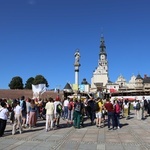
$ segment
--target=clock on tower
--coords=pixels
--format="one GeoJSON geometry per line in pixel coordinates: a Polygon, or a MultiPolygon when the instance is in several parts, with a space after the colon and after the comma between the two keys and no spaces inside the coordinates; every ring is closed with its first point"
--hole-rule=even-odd
{"type": "Polygon", "coordinates": [[[105,55],[101,55],[101,59],[105,59],[105,55]]]}

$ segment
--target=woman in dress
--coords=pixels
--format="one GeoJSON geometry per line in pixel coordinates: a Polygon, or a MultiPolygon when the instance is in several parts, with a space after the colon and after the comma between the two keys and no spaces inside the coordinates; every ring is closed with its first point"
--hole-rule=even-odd
{"type": "Polygon", "coordinates": [[[29,112],[29,128],[34,127],[36,126],[37,116],[37,107],[34,100],[32,99],[30,103],[29,112]]]}

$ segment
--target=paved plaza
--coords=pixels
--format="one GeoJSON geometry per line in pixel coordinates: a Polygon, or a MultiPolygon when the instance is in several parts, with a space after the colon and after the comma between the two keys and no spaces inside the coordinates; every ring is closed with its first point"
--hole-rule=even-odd
{"type": "Polygon", "coordinates": [[[104,128],[97,128],[95,125],[93,126],[90,125],[90,120],[86,120],[84,123],[85,127],[80,129],[76,129],[72,127],[67,126],[65,121],[61,119],[61,125],[60,129],[54,130],[47,132],[45,130],[45,121],[39,120],[36,128],[28,129],[24,129],[24,132],[22,134],[16,133],[15,135],[11,135],[12,125],[8,123],[5,133],[4,137],[0,137],[0,150],[150,150],[150,117],[144,120],[137,120],[132,112],[129,120],[124,119],[119,119],[122,125],[121,129],[112,130],[108,130],[106,125],[104,128]]]}

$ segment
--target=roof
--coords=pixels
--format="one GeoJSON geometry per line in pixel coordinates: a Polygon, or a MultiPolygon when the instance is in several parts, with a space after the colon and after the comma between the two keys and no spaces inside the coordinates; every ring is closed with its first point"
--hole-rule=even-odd
{"type": "Polygon", "coordinates": [[[108,80],[108,83],[114,83],[112,81],[108,80]]]}
{"type": "Polygon", "coordinates": [[[85,78],[84,78],[82,82],[80,83],[85,85],[88,84],[89,84],[85,78]]]}
{"type": "Polygon", "coordinates": [[[147,77],[143,79],[143,83],[150,83],[150,77],[147,77]]]}
{"type": "Polygon", "coordinates": [[[67,83],[64,88],[63,90],[67,92],[73,92],[72,88],[69,83],[67,83]]]}
{"type": "Polygon", "coordinates": [[[69,83],[67,83],[64,88],[65,89],[71,89],[72,91],[72,89],[69,83]]]}
{"type": "Polygon", "coordinates": [[[140,74],[138,74],[135,80],[140,79],[142,79],[143,81],[143,79],[140,74]]]}

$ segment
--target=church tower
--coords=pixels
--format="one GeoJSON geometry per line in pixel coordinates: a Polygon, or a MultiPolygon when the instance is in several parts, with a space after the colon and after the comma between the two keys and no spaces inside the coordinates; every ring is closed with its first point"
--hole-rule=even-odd
{"type": "Polygon", "coordinates": [[[108,74],[108,65],[107,56],[105,43],[103,35],[101,36],[100,45],[100,51],[99,55],[98,66],[94,72],[93,71],[93,75],[91,79],[91,91],[97,91],[98,88],[102,88],[107,84],[109,79],[108,74]]]}

